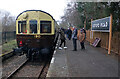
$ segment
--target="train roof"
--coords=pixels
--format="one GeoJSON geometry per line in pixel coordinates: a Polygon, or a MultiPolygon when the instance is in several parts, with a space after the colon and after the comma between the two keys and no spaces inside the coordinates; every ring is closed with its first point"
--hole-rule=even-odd
{"type": "Polygon", "coordinates": [[[16,21],[20,15],[25,12],[32,11],[39,11],[49,15],[55,22],[55,18],[54,20],[53,16],[46,12],[41,10],[27,10],[25,11],[24,11],[17,16],[16,21]]]}

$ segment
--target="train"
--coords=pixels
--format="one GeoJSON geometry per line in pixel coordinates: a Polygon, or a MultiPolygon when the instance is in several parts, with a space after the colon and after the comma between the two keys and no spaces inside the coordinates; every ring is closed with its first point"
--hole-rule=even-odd
{"type": "Polygon", "coordinates": [[[17,52],[26,54],[26,57],[31,60],[34,60],[35,58],[39,58],[44,56],[52,54],[52,53],[54,50],[59,36],[58,29],[59,31],[59,27],[57,23],[53,17],[48,13],[44,11],[40,10],[27,10],[25,11],[24,11],[17,16],[16,21],[16,38],[18,47],[15,50],[14,48],[14,52],[17,52]]]}

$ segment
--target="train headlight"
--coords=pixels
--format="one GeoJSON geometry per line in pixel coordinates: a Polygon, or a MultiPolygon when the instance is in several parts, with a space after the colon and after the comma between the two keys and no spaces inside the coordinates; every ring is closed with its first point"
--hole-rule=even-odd
{"type": "Polygon", "coordinates": [[[25,14],[24,12],[23,17],[25,20],[28,16],[28,14],[26,13],[25,14]]]}

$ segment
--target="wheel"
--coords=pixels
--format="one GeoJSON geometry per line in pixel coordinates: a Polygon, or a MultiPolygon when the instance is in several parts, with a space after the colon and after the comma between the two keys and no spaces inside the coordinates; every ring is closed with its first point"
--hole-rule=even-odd
{"type": "Polygon", "coordinates": [[[26,55],[26,56],[30,61],[32,57],[32,51],[29,49],[26,55]]]}

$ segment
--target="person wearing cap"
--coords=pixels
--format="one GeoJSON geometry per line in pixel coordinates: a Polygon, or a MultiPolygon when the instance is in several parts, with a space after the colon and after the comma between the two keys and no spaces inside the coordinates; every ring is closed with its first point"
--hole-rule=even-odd
{"type": "Polygon", "coordinates": [[[79,37],[80,42],[81,46],[81,49],[85,49],[84,43],[85,41],[85,34],[83,29],[80,30],[81,33],[79,37]]]}
{"type": "Polygon", "coordinates": [[[73,47],[74,47],[73,51],[77,51],[77,28],[75,27],[74,26],[72,35],[73,43],[73,47]]]}

